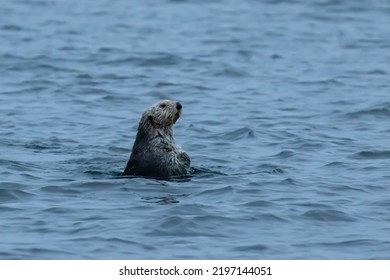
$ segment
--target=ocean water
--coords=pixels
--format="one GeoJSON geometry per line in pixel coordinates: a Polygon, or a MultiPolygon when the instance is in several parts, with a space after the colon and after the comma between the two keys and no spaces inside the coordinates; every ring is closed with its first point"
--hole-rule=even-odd
{"type": "Polygon", "coordinates": [[[0,259],[390,259],[390,2],[385,0],[374,1],[296,0],[228,0],[224,1],[168,0],[127,1],[25,0],[1,0],[0,12],[0,259]],[[140,115],[148,106],[162,99],[172,99],[182,102],[183,112],[174,129],[175,139],[191,156],[193,174],[186,180],[160,180],[120,177],[132,148],[140,115]]]}

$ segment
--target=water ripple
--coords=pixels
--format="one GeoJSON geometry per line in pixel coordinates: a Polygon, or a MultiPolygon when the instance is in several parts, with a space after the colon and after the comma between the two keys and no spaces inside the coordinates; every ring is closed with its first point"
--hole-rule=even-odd
{"type": "Polygon", "coordinates": [[[361,151],[357,153],[356,153],[352,156],[357,159],[368,159],[366,160],[375,159],[390,159],[390,151],[384,150],[380,150],[376,151],[361,151]]]}
{"type": "Polygon", "coordinates": [[[312,210],[306,211],[303,215],[303,217],[311,219],[318,221],[331,222],[333,221],[338,222],[342,221],[345,222],[354,222],[357,220],[356,219],[347,214],[342,211],[329,209],[330,210],[312,210]]]}

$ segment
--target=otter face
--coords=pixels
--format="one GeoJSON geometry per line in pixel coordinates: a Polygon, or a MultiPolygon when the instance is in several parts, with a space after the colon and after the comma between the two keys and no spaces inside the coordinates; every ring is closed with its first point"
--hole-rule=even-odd
{"type": "Polygon", "coordinates": [[[147,117],[148,121],[156,128],[169,128],[173,126],[181,115],[181,111],[182,107],[181,103],[174,101],[168,100],[164,100],[155,104],[151,107],[144,113],[144,117],[147,117]]]}

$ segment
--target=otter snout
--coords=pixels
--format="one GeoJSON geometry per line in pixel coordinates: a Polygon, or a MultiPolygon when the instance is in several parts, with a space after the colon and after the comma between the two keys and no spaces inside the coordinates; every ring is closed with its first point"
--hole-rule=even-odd
{"type": "Polygon", "coordinates": [[[176,102],[176,106],[177,110],[181,111],[180,110],[182,109],[182,106],[180,102],[176,102]]]}

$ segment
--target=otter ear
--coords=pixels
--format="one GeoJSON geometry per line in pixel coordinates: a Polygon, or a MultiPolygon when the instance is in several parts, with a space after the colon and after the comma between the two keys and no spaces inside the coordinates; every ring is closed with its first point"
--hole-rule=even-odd
{"type": "Polygon", "coordinates": [[[148,121],[153,128],[158,128],[159,126],[158,120],[153,116],[152,115],[148,115],[147,118],[148,121]]]}
{"type": "Polygon", "coordinates": [[[148,116],[148,120],[152,126],[152,127],[156,127],[156,122],[154,121],[154,117],[152,116],[148,116]]]}

